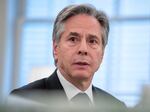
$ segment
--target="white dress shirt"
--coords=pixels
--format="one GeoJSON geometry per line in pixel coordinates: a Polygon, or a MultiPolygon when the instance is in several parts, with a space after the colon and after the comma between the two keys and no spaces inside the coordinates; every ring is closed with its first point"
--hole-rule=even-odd
{"type": "Polygon", "coordinates": [[[90,84],[89,88],[87,90],[83,91],[80,90],[71,83],[65,79],[61,73],[60,72],[58,68],[57,73],[57,74],[61,84],[63,87],[69,101],[76,95],[79,93],[86,93],[93,104],[93,97],[92,88],[92,84],[90,84]]]}

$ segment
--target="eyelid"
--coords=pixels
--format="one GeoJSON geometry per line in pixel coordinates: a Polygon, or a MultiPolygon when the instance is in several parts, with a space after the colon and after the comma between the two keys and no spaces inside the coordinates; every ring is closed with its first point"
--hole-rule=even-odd
{"type": "Polygon", "coordinates": [[[77,39],[79,37],[72,35],[68,36],[68,39],[72,39],[73,38],[77,39]]]}
{"type": "Polygon", "coordinates": [[[77,36],[71,35],[69,36],[68,37],[68,41],[72,41],[76,42],[80,40],[79,39],[77,36]]]}
{"type": "Polygon", "coordinates": [[[92,37],[90,38],[89,39],[89,40],[93,40],[97,43],[99,43],[99,39],[95,38],[97,37],[92,37]]]}

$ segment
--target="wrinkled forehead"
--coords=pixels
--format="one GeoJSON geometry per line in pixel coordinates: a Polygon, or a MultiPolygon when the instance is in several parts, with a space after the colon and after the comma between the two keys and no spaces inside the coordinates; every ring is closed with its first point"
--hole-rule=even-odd
{"type": "Polygon", "coordinates": [[[83,32],[92,33],[90,34],[94,33],[94,35],[101,35],[102,31],[102,27],[101,26],[97,20],[98,19],[96,19],[92,16],[87,15],[83,14],[79,14],[81,15],[77,15],[72,17],[67,20],[66,21],[64,26],[65,30],[64,28],[65,31],[74,32],[83,32]]]}

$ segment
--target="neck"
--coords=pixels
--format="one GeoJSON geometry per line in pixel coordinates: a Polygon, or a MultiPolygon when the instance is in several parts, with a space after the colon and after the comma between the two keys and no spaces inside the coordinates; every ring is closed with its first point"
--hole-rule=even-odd
{"type": "Polygon", "coordinates": [[[92,76],[91,78],[83,79],[76,77],[70,77],[70,75],[67,75],[65,72],[60,69],[60,72],[67,81],[68,81],[80,90],[83,91],[87,90],[89,87],[91,83],[92,79],[92,76]]]}
{"type": "Polygon", "coordinates": [[[86,91],[89,87],[91,83],[91,81],[81,80],[77,80],[79,79],[71,81],[70,81],[72,84],[82,91],[86,91]]]}

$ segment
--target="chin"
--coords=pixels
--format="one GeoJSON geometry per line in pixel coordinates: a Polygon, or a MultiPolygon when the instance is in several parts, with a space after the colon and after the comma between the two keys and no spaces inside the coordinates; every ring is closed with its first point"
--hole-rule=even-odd
{"type": "Polygon", "coordinates": [[[92,76],[88,73],[90,72],[77,71],[72,74],[74,78],[83,79],[87,79],[91,77],[92,76]]]}

